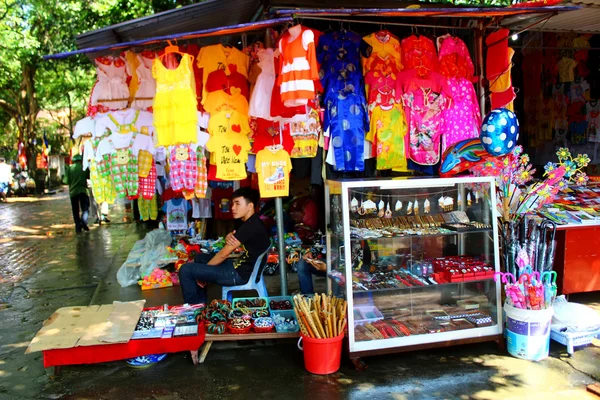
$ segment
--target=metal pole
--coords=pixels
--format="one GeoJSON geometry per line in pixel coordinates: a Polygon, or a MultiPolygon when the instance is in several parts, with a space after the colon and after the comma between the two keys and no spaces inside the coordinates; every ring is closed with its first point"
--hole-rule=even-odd
{"type": "Polygon", "coordinates": [[[479,79],[478,86],[479,91],[479,95],[480,111],[482,119],[485,118],[486,112],[485,106],[486,102],[485,95],[484,78],[485,80],[484,67],[483,42],[484,29],[483,28],[483,21],[479,19],[478,24],[478,28],[475,35],[475,48],[477,59],[479,79]]]}
{"type": "Polygon", "coordinates": [[[281,285],[281,296],[287,296],[287,268],[285,248],[284,234],[283,215],[283,206],[281,197],[277,197],[275,200],[276,222],[277,226],[278,246],[279,254],[280,279],[281,285]]]}

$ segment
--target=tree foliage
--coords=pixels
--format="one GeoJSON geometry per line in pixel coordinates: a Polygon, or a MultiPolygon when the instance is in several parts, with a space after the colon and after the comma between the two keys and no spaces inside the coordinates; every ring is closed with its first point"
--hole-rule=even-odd
{"type": "Polygon", "coordinates": [[[0,0],[0,152],[15,149],[18,141],[25,143],[28,160],[32,164],[36,150],[33,143],[37,142],[38,152],[44,130],[52,141],[66,132],[72,135],[75,122],[85,114],[85,108],[95,77],[94,67],[86,57],[82,55],[60,60],[44,61],[43,55],[68,51],[76,49],[75,37],[79,34],[186,4],[193,1],[160,0],[54,0],[0,0]],[[41,126],[38,115],[41,109],[54,120],[41,126]],[[57,117],[60,111],[63,117],[57,117]]]}

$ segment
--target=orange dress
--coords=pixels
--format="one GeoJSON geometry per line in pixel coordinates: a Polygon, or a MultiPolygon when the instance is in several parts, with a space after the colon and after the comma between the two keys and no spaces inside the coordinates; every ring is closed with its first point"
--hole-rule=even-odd
{"type": "Polygon", "coordinates": [[[318,68],[316,57],[316,53],[315,36],[313,31],[300,25],[296,25],[288,30],[281,38],[278,45],[281,56],[281,67],[278,82],[280,86],[281,99],[286,107],[291,107],[305,105],[311,100],[315,98],[315,80],[319,79],[318,68]]]}

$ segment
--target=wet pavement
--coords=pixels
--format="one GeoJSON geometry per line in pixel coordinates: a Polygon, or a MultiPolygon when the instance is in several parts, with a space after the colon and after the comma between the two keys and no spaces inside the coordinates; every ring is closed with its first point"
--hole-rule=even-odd
{"type": "MultiPolygon", "coordinates": [[[[204,365],[193,366],[188,353],[170,354],[165,361],[147,369],[131,369],[121,361],[94,365],[65,367],[60,377],[53,376],[53,369],[43,369],[41,353],[24,354],[25,349],[45,319],[59,307],[109,303],[113,301],[146,298],[148,305],[182,302],[178,288],[142,292],[136,287],[120,288],[114,276],[134,243],[146,234],[143,225],[120,222],[130,214],[121,208],[112,211],[112,223],[93,228],[90,232],[76,235],[72,226],[69,201],[64,192],[54,196],[0,205],[0,399],[144,399],[167,400],[194,399],[397,399],[500,399],[511,398],[576,399],[597,398],[585,392],[585,386],[600,379],[600,348],[597,343],[577,351],[572,359],[567,356],[565,347],[552,342],[550,358],[537,363],[515,359],[497,349],[495,344],[489,343],[366,358],[367,371],[357,371],[345,359],[339,372],[329,376],[314,376],[304,371],[301,351],[296,350],[296,340],[214,343],[204,365]]],[[[572,297],[571,301],[587,302],[600,310],[600,293],[572,297]]],[[[269,278],[268,286],[277,292],[279,276],[269,278]]],[[[290,291],[297,289],[295,279],[291,279],[290,291]]]]}

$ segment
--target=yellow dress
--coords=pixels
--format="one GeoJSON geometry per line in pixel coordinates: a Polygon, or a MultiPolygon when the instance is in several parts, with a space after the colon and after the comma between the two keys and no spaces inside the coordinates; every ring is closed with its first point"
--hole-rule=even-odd
{"type": "Polygon", "coordinates": [[[157,137],[157,147],[191,143],[197,141],[197,125],[198,121],[197,110],[197,102],[195,90],[195,81],[192,69],[193,56],[184,54],[178,67],[172,70],[166,68],[159,57],[153,61],[152,74],[156,81],[156,93],[153,106],[154,124],[157,137]]]}

